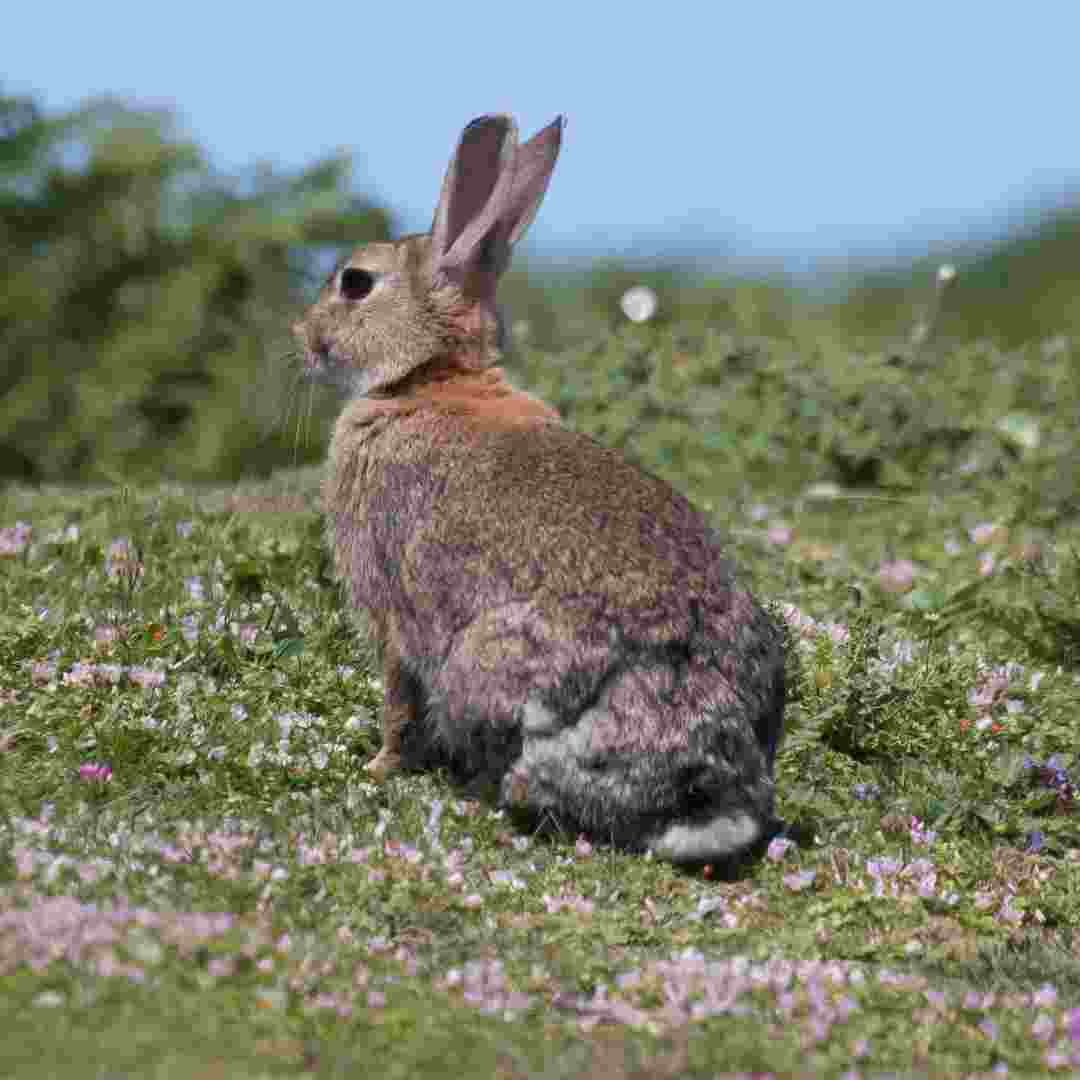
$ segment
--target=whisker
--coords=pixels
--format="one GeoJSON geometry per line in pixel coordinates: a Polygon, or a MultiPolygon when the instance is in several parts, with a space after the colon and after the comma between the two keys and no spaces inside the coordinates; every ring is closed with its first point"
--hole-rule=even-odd
{"type": "Polygon", "coordinates": [[[307,383],[308,392],[307,395],[307,421],[305,435],[305,443],[311,440],[314,423],[316,392],[316,386],[310,379],[307,383]]]}
{"type": "MultiPolygon", "coordinates": [[[[292,452],[294,468],[297,465],[301,448],[306,444],[307,436],[307,428],[311,410],[311,398],[313,387],[309,381],[306,395],[307,403],[306,409],[302,400],[297,402],[296,422],[294,427],[292,452]]],[[[299,381],[296,385],[296,389],[301,390],[299,381]]]]}
{"type": "Polygon", "coordinates": [[[273,416],[267,426],[266,434],[260,441],[260,445],[287,430],[298,385],[302,377],[302,372],[296,368],[296,363],[302,355],[298,350],[281,355],[274,363],[271,369],[273,373],[272,378],[280,387],[273,409],[273,416]],[[286,378],[280,379],[278,374],[283,370],[291,373],[286,378]]]}

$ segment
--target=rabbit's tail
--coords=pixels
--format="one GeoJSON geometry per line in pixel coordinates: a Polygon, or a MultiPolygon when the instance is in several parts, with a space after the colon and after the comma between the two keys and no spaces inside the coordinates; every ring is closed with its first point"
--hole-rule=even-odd
{"type": "Polygon", "coordinates": [[[750,851],[770,839],[778,831],[779,823],[772,819],[754,815],[746,811],[733,810],[719,813],[704,820],[674,823],[648,840],[647,847],[659,857],[675,863],[723,863],[750,851]]]}
{"type": "Polygon", "coordinates": [[[739,714],[711,715],[696,725],[683,747],[596,754],[593,733],[603,718],[596,709],[587,711],[563,730],[530,737],[527,717],[521,753],[501,783],[502,803],[542,824],[546,822],[565,831],[577,831],[630,850],[647,850],[674,863],[726,863],[764,846],[779,828],[773,815],[774,791],[767,748],[761,746],[752,726],[739,714]]]}

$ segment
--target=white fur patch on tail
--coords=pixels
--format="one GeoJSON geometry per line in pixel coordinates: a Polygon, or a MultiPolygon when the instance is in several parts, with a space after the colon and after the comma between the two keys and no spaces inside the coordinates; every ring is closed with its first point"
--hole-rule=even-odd
{"type": "Polygon", "coordinates": [[[747,847],[760,837],[762,830],[760,823],[744,812],[736,812],[728,816],[719,816],[699,825],[677,824],[670,827],[649,843],[649,847],[657,856],[674,862],[691,861],[705,861],[735,854],[747,847]]]}

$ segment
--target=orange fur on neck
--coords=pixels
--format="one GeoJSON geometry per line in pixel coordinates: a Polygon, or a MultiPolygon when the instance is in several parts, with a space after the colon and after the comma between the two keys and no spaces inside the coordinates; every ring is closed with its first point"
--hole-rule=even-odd
{"type": "Polygon", "coordinates": [[[431,372],[428,378],[407,389],[405,399],[444,413],[467,414],[493,425],[559,421],[559,414],[544,402],[522,391],[517,390],[506,381],[500,368],[496,367],[480,371],[462,371],[458,369],[444,368],[431,372]]]}
{"type": "Polygon", "coordinates": [[[443,366],[425,370],[423,379],[413,378],[396,385],[393,396],[360,397],[353,400],[348,409],[351,421],[366,423],[381,417],[401,416],[430,410],[435,413],[468,417],[483,426],[492,428],[526,426],[562,422],[558,412],[539,399],[515,388],[504,378],[502,370],[496,366],[479,372],[443,366]]]}

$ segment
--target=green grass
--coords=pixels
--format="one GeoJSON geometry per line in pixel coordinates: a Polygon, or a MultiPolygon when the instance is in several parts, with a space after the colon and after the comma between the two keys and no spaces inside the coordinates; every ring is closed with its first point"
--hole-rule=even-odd
{"type": "Polygon", "coordinates": [[[0,506],[0,768],[0,1072],[21,1077],[492,1076],[711,1076],[730,1073],[950,1075],[1080,1068],[1080,812],[1073,787],[1080,775],[1080,535],[1074,486],[1078,354],[968,346],[937,354],[853,355],[823,340],[817,353],[787,343],[736,340],[690,324],[629,329],[563,353],[525,352],[514,370],[580,425],[662,473],[718,518],[746,575],[791,627],[793,698],[778,768],[779,808],[800,845],[777,844],[737,881],[715,881],[576,841],[517,835],[493,808],[463,799],[436,775],[369,783],[361,765],[376,750],[380,688],[364,636],[329,578],[312,474],[291,474],[257,490],[8,490],[0,506]]]}

